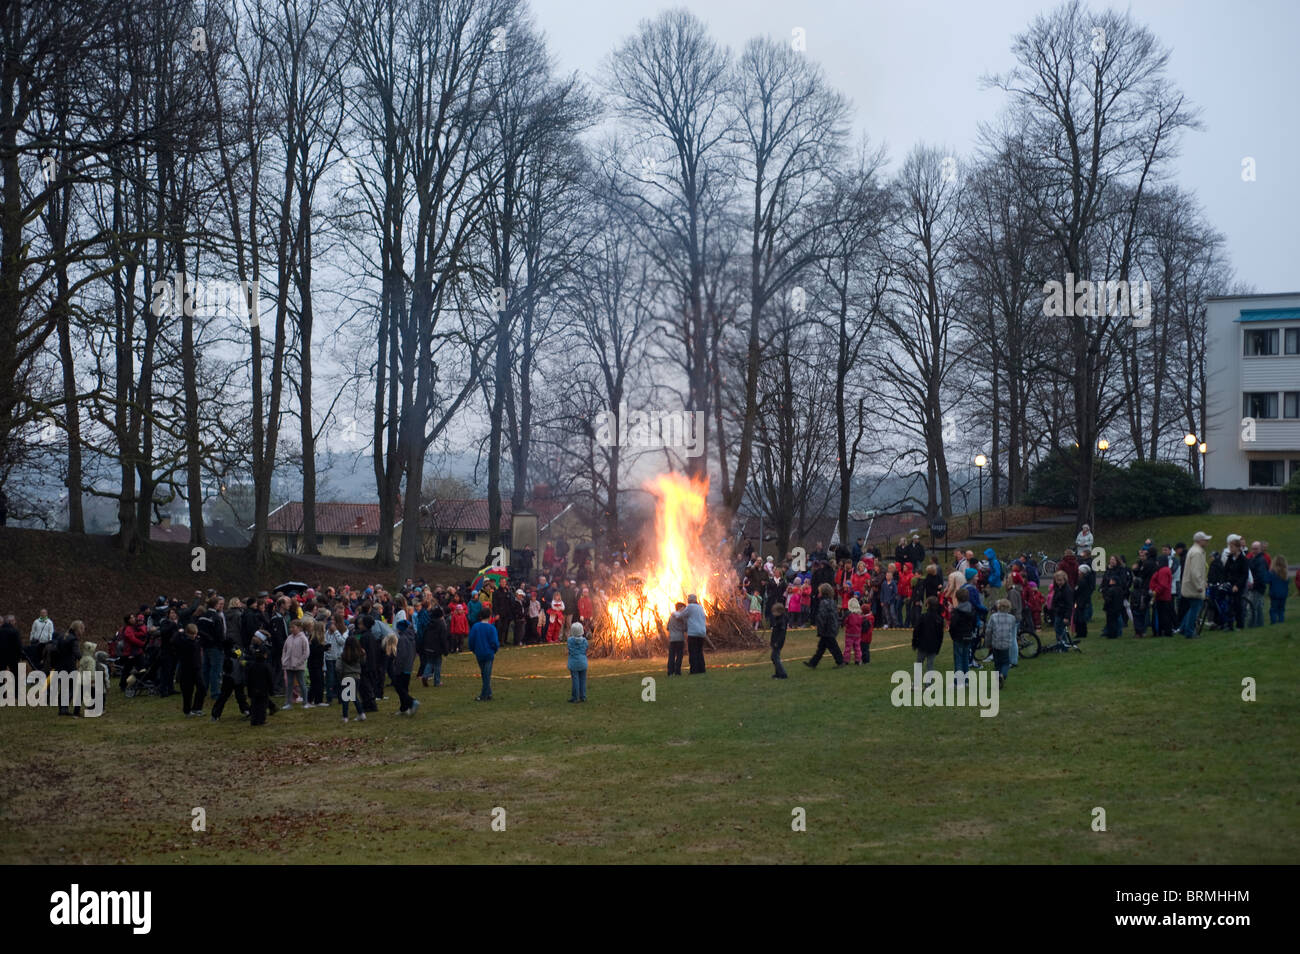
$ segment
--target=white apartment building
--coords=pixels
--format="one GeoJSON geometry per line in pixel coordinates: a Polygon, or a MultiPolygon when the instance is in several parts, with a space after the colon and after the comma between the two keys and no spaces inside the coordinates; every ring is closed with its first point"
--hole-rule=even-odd
{"type": "Polygon", "coordinates": [[[1205,487],[1211,491],[1278,491],[1300,468],[1300,292],[1281,294],[1211,297],[1207,306],[1207,418],[1205,468],[1205,487]]]}

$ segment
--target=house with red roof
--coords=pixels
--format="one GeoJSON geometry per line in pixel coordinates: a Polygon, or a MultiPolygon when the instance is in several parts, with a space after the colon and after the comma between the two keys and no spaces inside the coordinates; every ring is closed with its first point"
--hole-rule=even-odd
{"type": "MultiPolygon", "coordinates": [[[[379,504],[336,502],[318,502],[315,506],[315,540],[318,553],[327,556],[360,559],[373,558],[377,552],[381,516],[379,504]]],[[[301,501],[289,501],[269,514],[268,527],[272,550],[276,552],[297,553],[302,551],[304,509],[301,501]]],[[[402,520],[393,520],[395,555],[402,520]]]]}

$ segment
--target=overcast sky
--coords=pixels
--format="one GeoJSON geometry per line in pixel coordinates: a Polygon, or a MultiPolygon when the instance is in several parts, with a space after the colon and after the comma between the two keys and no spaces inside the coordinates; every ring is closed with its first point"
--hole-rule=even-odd
{"type": "MultiPolygon", "coordinates": [[[[1005,103],[1004,93],[981,87],[980,76],[1011,68],[1010,39],[1055,4],[1022,0],[781,0],[693,0],[684,4],[631,0],[603,4],[580,0],[530,0],[539,27],[545,32],[560,70],[596,75],[606,55],[644,20],[671,6],[684,5],[707,23],[716,39],[737,51],[752,36],[765,34],[789,40],[793,27],[805,30],[808,55],[820,61],[832,83],[854,102],[857,129],[887,146],[893,168],[918,141],[945,147],[957,157],[974,151],[979,123],[993,119],[1005,103]]],[[[1300,3],[1295,0],[1185,0],[1136,0],[1127,7],[1172,51],[1169,75],[1202,113],[1203,131],[1185,133],[1171,174],[1177,183],[1197,193],[1212,224],[1226,236],[1228,256],[1240,279],[1261,292],[1300,291],[1300,50],[1300,3]],[[1242,159],[1255,158],[1257,181],[1242,181],[1242,159]]]]}

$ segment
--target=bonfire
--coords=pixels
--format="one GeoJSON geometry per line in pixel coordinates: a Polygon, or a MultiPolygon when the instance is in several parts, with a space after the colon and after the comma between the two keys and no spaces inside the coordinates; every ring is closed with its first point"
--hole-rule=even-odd
{"type": "Polygon", "coordinates": [[[676,604],[693,592],[705,609],[708,626],[706,646],[716,649],[760,648],[765,641],[754,632],[747,613],[740,605],[734,571],[719,550],[720,530],[709,523],[707,508],[708,481],[671,473],[653,478],[646,486],[656,499],[655,532],[650,565],[633,569],[633,573],[611,583],[611,589],[598,600],[590,653],[595,656],[644,657],[668,654],[668,619],[676,604]]]}

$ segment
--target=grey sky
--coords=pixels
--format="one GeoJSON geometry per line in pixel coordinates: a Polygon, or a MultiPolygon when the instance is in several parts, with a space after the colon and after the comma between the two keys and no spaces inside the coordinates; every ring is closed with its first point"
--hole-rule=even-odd
{"type": "MultiPolygon", "coordinates": [[[[805,29],[808,54],[821,62],[831,82],[854,102],[857,128],[887,146],[894,165],[918,142],[946,146],[958,157],[974,150],[979,122],[992,119],[1005,103],[1002,92],[980,88],[980,76],[1013,66],[1009,49],[1012,36],[1056,4],[1033,0],[1000,0],[974,3],[961,0],[804,0],[694,0],[680,5],[656,0],[620,0],[607,4],[567,0],[530,0],[539,27],[545,32],[560,69],[594,74],[610,51],[645,18],[671,6],[684,5],[707,23],[716,39],[736,50],[757,33],[789,38],[794,27],[805,29]]],[[[1252,0],[1238,4],[1205,0],[1137,0],[1127,7],[1172,50],[1170,76],[1202,112],[1203,131],[1186,134],[1171,177],[1198,195],[1212,224],[1227,237],[1227,252],[1239,278],[1262,292],[1300,291],[1300,58],[1294,43],[1300,32],[1300,4],[1292,0],[1252,0]],[[1255,158],[1257,181],[1242,181],[1242,159],[1255,158]]]]}

